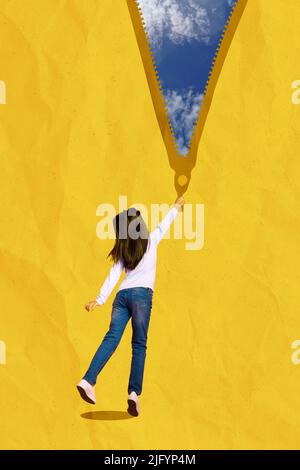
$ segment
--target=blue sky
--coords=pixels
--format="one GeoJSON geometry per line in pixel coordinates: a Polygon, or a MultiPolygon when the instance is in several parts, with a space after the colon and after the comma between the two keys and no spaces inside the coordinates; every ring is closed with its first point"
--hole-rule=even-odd
{"type": "Polygon", "coordinates": [[[203,97],[203,93],[218,43],[236,0],[136,0],[142,11],[146,29],[151,45],[167,105],[168,111],[175,134],[179,151],[183,155],[187,154],[195,122],[198,117],[203,97]]]}

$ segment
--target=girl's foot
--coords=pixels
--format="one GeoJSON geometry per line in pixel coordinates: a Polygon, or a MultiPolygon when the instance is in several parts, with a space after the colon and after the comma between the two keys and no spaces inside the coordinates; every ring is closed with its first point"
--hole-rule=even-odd
{"type": "Polygon", "coordinates": [[[94,388],[91,384],[84,379],[82,379],[77,386],[77,388],[79,392],[82,399],[91,404],[96,404],[96,398],[94,388]]]}
{"type": "Polygon", "coordinates": [[[138,395],[134,392],[135,391],[131,392],[128,398],[128,407],[127,411],[130,415],[135,416],[135,417],[139,415],[140,411],[140,407],[138,395]]]}

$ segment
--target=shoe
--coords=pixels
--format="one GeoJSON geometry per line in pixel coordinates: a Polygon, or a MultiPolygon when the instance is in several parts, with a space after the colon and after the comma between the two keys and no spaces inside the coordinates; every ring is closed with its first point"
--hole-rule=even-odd
{"type": "Polygon", "coordinates": [[[138,395],[134,391],[130,393],[130,394],[127,401],[128,403],[128,407],[127,412],[132,416],[136,417],[139,415],[140,411],[140,407],[138,395]]]}
{"type": "Polygon", "coordinates": [[[91,384],[84,379],[82,379],[77,386],[77,388],[79,392],[82,399],[91,404],[96,404],[96,398],[94,388],[91,384]]]}

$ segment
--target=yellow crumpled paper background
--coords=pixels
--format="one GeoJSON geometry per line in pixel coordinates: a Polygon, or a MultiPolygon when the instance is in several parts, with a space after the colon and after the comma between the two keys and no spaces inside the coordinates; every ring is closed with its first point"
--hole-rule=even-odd
{"type": "Polygon", "coordinates": [[[118,195],[128,195],[128,204],[174,202],[173,177],[159,129],[126,2],[122,0],[0,0],[0,77],[7,85],[7,105],[0,105],[1,181],[1,304],[0,339],[7,344],[7,365],[0,365],[1,448],[76,449],[227,449],[300,448],[300,367],[291,362],[291,343],[300,337],[299,301],[300,261],[299,177],[300,107],[291,104],[291,82],[300,78],[299,7],[297,0],[249,1],[225,61],[199,147],[198,159],[186,197],[187,203],[205,203],[205,245],[201,251],[185,251],[185,240],[166,240],[160,245],[156,284],[149,335],[141,416],[137,419],[124,419],[130,361],[130,328],[129,324],[119,347],[99,377],[95,408],[81,401],[75,387],[108,327],[113,294],[103,308],[89,314],[82,309],[85,302],[96,296],[110,266],[105,257],[113,242],[96,237],[96,207],[104,201],[118,206],[118,195]]]}

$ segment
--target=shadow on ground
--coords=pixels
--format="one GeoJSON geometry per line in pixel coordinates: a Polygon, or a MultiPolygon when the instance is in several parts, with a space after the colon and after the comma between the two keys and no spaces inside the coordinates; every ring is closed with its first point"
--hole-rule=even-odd
{"type": "Polygon", "coordinates": [[[82,418],[92,420],[115,421],[113,420],[124,420],[134,418],[126,412],[124,411],[93,411],[91,412],[87,412],[80,415],[82,418]]]}

